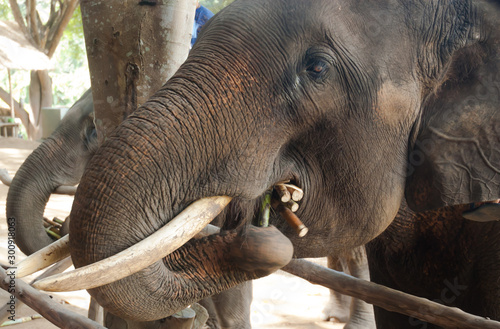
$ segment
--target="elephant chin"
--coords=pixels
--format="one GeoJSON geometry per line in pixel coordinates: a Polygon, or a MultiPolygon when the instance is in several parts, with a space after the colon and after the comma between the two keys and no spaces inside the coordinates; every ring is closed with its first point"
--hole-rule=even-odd
{"type": "MultiPolygon", "coordinates": [[[[261,228],[242,224],[235,229],[192,239],[179,248],[167,255],[161,253],[176,243],[179,237],[194,236],[184,231],[166,229],[178,225],[188,227],[197,226],[201,229],[200,224],[210,222],[212,218],[200,219],[201,213],[214,211],[206,211],[206,205],[199,215],[193,214],[194,205],[209,199],[218,200],[224,207],[231,199],[225,196],[200,200],[194,203],[170,221],[164,227],[140,242],[116,255],[91,264],[82,256],[79,239],[71,240],[72,257],[78,272],[94,266],[102,272],[93,272],[93,276],[65,274],[45,282],[40,281],[35,284],[39,288],[55,291],[65,290],[69,286],[72,290],[90,288],[89,293],[104,307],[110,312],[118,316],[135,321],[152,321],[166,317],[208,296],[222,292],[243,282],[268,275],[288,264],[293,254],[293,246],[289,239],[274,227],[261,228]],[[117,265],[113,258],[123,253],[129,265],[114,268],[110,270],[101,265],[107,261],[111,266],[117,265]],[[96,287],[100,277],[113,273],[120,272],[125,274],[115,278],[104,285],[96,287]],[[158,237],[154,243],[160,244],[158,249],[150,243],[149,239],[158,234],[164,234],[168,231],[171,237],[158,237]],[[144,264],[134,273],[132,269],[136,262],[144,264]],[[145,247],[146,254],[138,249],[139,244],[145,247]],[[86,282],[83,286],[74,282],[81,279],[86,282]],[[154,262],[144,263],[142,258],[148,258],[154,262]],[[131,301],[140,301],[140,305],[131,301]]],[[[229,209],[226,218],[234,213],[229,209]]]]}

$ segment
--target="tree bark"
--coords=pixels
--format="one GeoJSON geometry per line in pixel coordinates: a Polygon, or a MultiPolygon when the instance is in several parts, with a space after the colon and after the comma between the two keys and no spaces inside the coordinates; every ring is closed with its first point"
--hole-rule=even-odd
{"type": "Polygon", "coordinates": [[[195,0],[163,0],[159,1],[117,0],[100,1],[94,0],[82,0],[81,5],[83,22],[95,109],[95,121],[99,139],[101,143],[119,123],[147,99],[167,81],[188,55],[195,10],[195,0]]]}

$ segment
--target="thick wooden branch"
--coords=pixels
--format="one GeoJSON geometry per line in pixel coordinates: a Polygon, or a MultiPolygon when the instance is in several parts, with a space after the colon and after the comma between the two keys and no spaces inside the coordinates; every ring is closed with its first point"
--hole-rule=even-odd
{"type": "MultiPolygon", "coordinates": [[[[70,257],[68,257],[63,260],[55,264],[39,276],[33,280],[30,284],[37,280],[40,280],[47,277],[63,272],[72,265],[72,261],[70,257]]],[[[4,302],[2,308],[0,308],[0,323],[4,323],[11,315],[10,310],[10,305],[4,302]]],[[[16,298],[15,303],[16,301],[16,311],[20,311],[21,307],[23,307],[26,305],[24,303],[16,298]]]]}
{"type": "Polygon", "coordinates": [[[28,14],[27,21],[30,26],[30,32],[33,39],[37,46],[40,46],[40,37],[37,19],[38,15],[36,8],[36,0],[30,0],[26,2],[29,4],[28,8],[28,14]]]}
{"type": "Polygon", "coordinates": [[[73,328],[106,329],[103,326],[85,317],[66,309],[61,305],[55,301],[48,295],[40,292],[21,280],[17,279],[11,280],[6,271],[0,268],[0,284],[2,288],[10,293],[30,307],[39,313],[46,319],[55,325],[61,328],[67,328],[69,323],[73,328]],[[10,292],[9,287],[11,287],[10,292]]]}
{"type": "Polygon", "coordinates": [[[417,297],[367,281],[355,278],[346,274],[329,269],[302,259],[294,259],[286,266],[282,270],[302,278],[312,283],[324,286],[343,294],[357,298],[369,303],[383,308],[387,310],[411,316],[421,320],[441,326],[445,328],[462,329],[500,329],[500,322],[495,321],[466,313],[457,308],[448,307],[428,300],[424,298],[417,297]]]}
{"type": "MultiPolygon", "coordinates": [[[[74,195],[76,192],[77,187],[75,186],[59,186],[54,192],[53,190],[53,194],[70,195],[74,195]]],[[[10,186],[12,182],[12,178],[8,173],[7,169],[0,168],[0,181],[5,185],[10,186]]]]}
{"type": "Polygon", "coordinates": [[[9,3],[15,20],[19,26],[20,26],[21,30],[28,39],[28,40],[32,40],[32,37],[29,32],[27,27],[20,9],[18,4],[16,0],[9,0],[9,3]]]}
{"type": "Polygon", "coordinates": [[[45,47],[47,51],[47,55],[50,59],[54,54],[56,49],[63,35],[63,33],[69,22],[73,14],[79,3],[79,0],[66,0],[59,10],[61,11],[60,16],[49,29],[47,43],[45,47]]]}

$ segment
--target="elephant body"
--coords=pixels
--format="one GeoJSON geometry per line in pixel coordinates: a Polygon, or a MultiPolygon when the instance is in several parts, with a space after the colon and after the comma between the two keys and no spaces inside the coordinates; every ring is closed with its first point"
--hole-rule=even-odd
{"type": "Polygon", "coordinates": [[[222,233],[191,241],[168,256],[130,276],[88,291],[113,314],[136,321],[150,321],[164,318],[191,303],[279,269],[293,257],[322,257],[357,248],[378,236],[394,221],[404,197],[410,207],[419,212],[442,207],[494,200],[500,198],[500,158],[498,77],[500,73],[499,2],[484,0],[430,1],[286,0],[237,0],[208,21],[184,64],[166,84],[130,116],[106,140],[88,164],[75,197],[70,222],[70,248],[75,267],[81,267],[112,256],[151,235],[197,199],[215,196],[231,196],[222,233]],[[309,229],[309,234],[300,239],[278,213],[272,212],[270,222],[277,228],[260,228],[248,225],[257,217],[265,192],[284,180],[304,189],[305,195],[297,214],[309,229]]]}
{"type": "MultiPolygon", "coordinates": [[[[404,203],[394,221],[385,232],[367,245],[367,251],[371,277],[372,281],[410,294],[429,299],[448,306],[457,307],[467,312],[500,321],[500,287],[499,283],[500,273],[500,221],[481,223],[469,221],[463,218],[462,214],[469,206],[444,207],[437,210],[417,213],[412,211],[404,203]]],[[[377,326],[381,328],[438,328],[438,327],[407,316],[391,312],[375,307],[377,326]]]]}
{"type": "MultiPolygon", "coordinates": [[[[346,323],[344,329],[376,329],[373,306],[359,299],[343,295],[333,290],[330,290],[330,298],[323,312],[326,321],[330,321],[346,323]]],[[[357,278],[370,281],[370,276],[368,262],[365,247],[361,246],[356,248],[351,251],[345,253],[339,257],[338,255],[327,257],[327,263],[329,268],[338,271],[342,271],[357,278]]]]}

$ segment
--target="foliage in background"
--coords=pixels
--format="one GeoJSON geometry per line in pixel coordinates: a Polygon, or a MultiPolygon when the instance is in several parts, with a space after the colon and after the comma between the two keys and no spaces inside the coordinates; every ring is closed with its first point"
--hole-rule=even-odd
{"type": "Polygon", "coordinates": [[[1,1],[0,2],[0,19],[5,20],[9,20],[13,21],[14,20],[8,1],[4,0],[3,0],[1,1]]]}
{"type": "Polygon", "coordinates": [[[64,32],[64,35],[56,52],[54,58],[56,64],[55,69],[51,74],[53,81],[53,89],[54,103],[58,105],[71,106],[90,86],[90,79],[86,54],[80,7],[75,10],[72,18],[64,32]]]}
{"type": "Polygon", "coordinates": [[[211,10],[214,14],[216,13],[226,6],[233,2],[235,0],[200,0],[200,4],[206,7],[211,10]]]}
{"type": "MultiPolygon", "coordinates": [[[[71,106],[90,86],[90,81],[86,56],[80,10],[79,6],[75,11],[65,31],[52,60],[54,69],[50,71],[55,106],[71,106]]],[[[19,70],[11,70],[14,99],[20,100],[25,104],[29,103],[28,91],[30,80],[30,76],[29,71],[19,70]]],[[[9,4],[5,1],[0,1],[0,20],[14,20],[9,4]]],[[[0,67],[0,85],[3,89],[8,90],[7,68],[0,67]]],[[[48,0],[42,1],[38,0],[41,5],[39,10],[43,13],[43,9],[49,4],[48,0]]],[[[0,107],[6,107],[9,105],[3,104],[0,100],[0,107]]]]}

